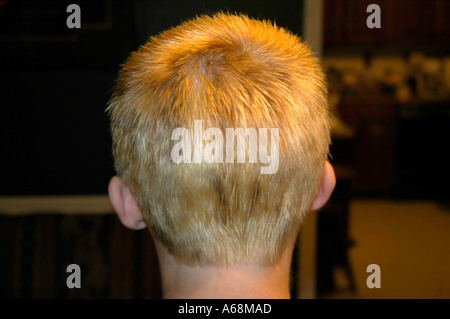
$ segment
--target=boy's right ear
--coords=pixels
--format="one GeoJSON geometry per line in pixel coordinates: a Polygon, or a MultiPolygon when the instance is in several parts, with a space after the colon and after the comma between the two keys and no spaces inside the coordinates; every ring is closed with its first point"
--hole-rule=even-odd
{"type": "Polygon", "coordinates": [[[108,189],[110,200],[120,219],[123,225],[130,229],[137,230],[142,229],[147,227],[143,215],[137,202],[133,194],[120,177],[114,176],[110,181],[108,189]]]}
{"type": "Polygon", "coordinates": [[[328,161],[326,161],[324,169],[321,183],[317,194],[311,206],[310,210],[314,211],[318,210],[324,206],[330,197],[335,187],[336,183],[336,179],[333,167],[328,161]]]}

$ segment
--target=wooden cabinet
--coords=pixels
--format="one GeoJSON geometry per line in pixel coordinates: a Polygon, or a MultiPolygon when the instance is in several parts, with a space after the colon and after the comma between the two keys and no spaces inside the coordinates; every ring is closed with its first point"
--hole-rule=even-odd
{"type": "Polygon", "coordinates": [[[450,44],[450,1],[446,0],[433,0],[435,11],[435,15],[433,19],[426,22],[433,21],[433,28],[434,38],[436,42],[446,44],[450,44]]]}
{"type": "Polygon", "coordinates": [[[385,0],[325,0],[324,10],[324,46],[376,45],[383,46],[409,46],[413,45],[432,46],[450,45],[450,1],[446,0],[397,0],[393,1],[385,0]],[[366,12],[369,4],[377,4],[381,11],[381,28],[369,28],[366,23],[371,12],[366,12]]]}
{"type": "Polygon", "coordinates": [[[393,39],[399,41],[399,43],[408,44],[422,44],[431,43],[434,39],[429,36],[433,33],[433,28],[434,4],[435,1],[425,0],[399,0],[395,1],[392,1],[394,5],[390,10],[395,10],[395,22],[393,26],[392,32],[394,36],[393,39]]]}
{"type": "Polygon", "coordinates": [[[353,165],[354,175],[353,188],[357,193],[366,194],[385,194],[389,193],[394,185],[395,151],[396,120],[397,104],[395,100],[386,98],[354,98],[342,100],[338,108],[344,122],[351,126],[355,134],[354,141],[354,161],[353,165]]]}
{"type": "Polygon", "coordinates": [[[336,45],[344,43],[343,35],[345,30],[341,27],[344,20],[344,14],[346,6],[346,2],[343,0],[326,0],[324,5],[323,26],[323,30],[324,32],[323,37],[325,45],[336,45]]]}

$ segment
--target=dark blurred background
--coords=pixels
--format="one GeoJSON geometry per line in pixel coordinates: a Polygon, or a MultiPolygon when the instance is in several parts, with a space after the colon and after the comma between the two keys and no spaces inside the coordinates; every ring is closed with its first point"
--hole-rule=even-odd
{"type": "Polygon", "coordinates": [[[450,269],[449,245],[450,241],[450,168],[446,160],[450,133],[450,1],[436,0],[323,0],[323,30],[322,63],[328,75],[333,138],[331,153],[338,181],[332,200],[318,215],[318,266],[317,287],[318,295],[323,297],[344,298],[450,298],[450,277],[445,269],[450,269]],[[381,267],[382,284],[380,289],[369,289],[365,282],[368,276],[365,268],[373,262],[381,267]],[[369,4],[377,4],[380,9],[380,28],[369,28],[366,21],[373,12],[366,12],[369,4]]]}
{"type": "Polygon", "coordinates": [[[81,29],[69,29],[66,25],[66,20],[69,15],[65,10],[72,1],[29,1],[11,0],[0,2],[0,48],[1,86],[0,133],[3,138],[4,152],[0,173],[4,182],[0,187],[0,194],[7,195],[82,194],[105,193],[109,179],[114,174],[111,156],[111,146],[105,109],[121,64],[129,54],[147,41],[149,37],[202,13],[212,13],[220,9],[246,13],[254,17],[274,20],[296,33],[301,34],[302,20],[302,1],[149,1],[140,0],[124,1],[76,1],[81,9],[81,29]]]}
{"type": "Polygon", "coordinates": [[[322,60],[330,82],[330,100],[334,114],[342,121],[335,121],[337,132],[354,134],[354,161],[355,177],[353,185],[357,195],[394,196],[401,198],[437,198],[448,199],[450,192],[449,178],[450,171],[444,157],[446,145],[450,135],[447,127],[450,122],[449,102],[450,98],[450,23],[448,17],[450,10],[450,2],[437,0],[427,1],[354,1],[324,0],[324,55],[322,60]],[[371,29],[367,27],[366,20],[370,13],[363,14],[369,3],[378,3],[381,9],[381,29],[371,29]]]}
{"type": "Polygon", "coordinates": [[[330,160],[335,168],[338,183],[330,202],[316,215],[312,215],[301,236],[300,247],[312,247],[311,254],[295,250],[292,296],[327,298],[450,298],[450,255],[447,250],[450,243],[450,168],[446,158],[450,135],[450,0],[388,0],[181,1],[109,0],[99,1],[64,1],[0,0],[0,135],[2,146],[0,165],[0,253],[0,298],[160,298],[160,283],[153,244],[147,231],[132,232],[124,228],[116,218],[106,196],[108,181],[114,174],[108,121],[105,110],[122,62],[151,36],[202,13],[212,13],[220,10],[245,13],[253,17],[269,19],[299,35],[306,36],[319,55],[328,78],[333,141],[330,160]],[[67,289],[65,268],[72,263],[80,264],[82,271],[82,289],[67,289]],[[382,289],[369,289],[366,285],[366,266],[373,263],[379,264],[382,272],[382,289]],[[68,29],[66,7],[72,2],[81,7],[81,29],[68,29]],[[381,29],[367,28],[367,5],[377,3],[381,10],[381,29]],[[305,256],[314,262],[304,265],[305,256]]]}

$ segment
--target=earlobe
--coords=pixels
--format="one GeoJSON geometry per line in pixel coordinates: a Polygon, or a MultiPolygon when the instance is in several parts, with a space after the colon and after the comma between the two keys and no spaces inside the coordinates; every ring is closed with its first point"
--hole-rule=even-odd
{"type": "Polygon", "coordinates": [[[138,230],[147,227],[141,211],[133,194],[129,188],[125,184],[120,177],[116,176],[110,180],[108,189],[110,200],[122,223],[126,227],[134,230],[138,230]]]}
{"type": "Polygon", "coordinates": [[[326,203],[330,197],[333,191],[336,184],[336,180],[334,170],[330,163],[327,161],[325,164],[324,171],[320,187],[318,192],[312,204],[310,209],[313,211],[317,210],[323,207],[326,203]]]}

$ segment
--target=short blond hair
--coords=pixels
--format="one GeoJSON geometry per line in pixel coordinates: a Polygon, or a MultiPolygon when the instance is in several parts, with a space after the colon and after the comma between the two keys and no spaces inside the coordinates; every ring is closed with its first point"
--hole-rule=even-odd
{"type": "Polygon", "coordinates": [[[219,13],[198,17],[153,37],[128,58],[122,67],[108,110],[110,116],[116,172],[133,192],[149,226],[176,259],[186,264],[221,265],[236,263],[253,263],[269,265],[278,261],[287,244],[298,234],[303,217],[308,210],[318,189],[330,144],[330,132],[326,85],[323,73],[316,58],[298,36],[269,22],[252,19],[244,15],[219,13]],[[178,127],[192,128],[194,120],[202,120],[205,127],[232,128],[279,128],[279,170],[274,174],[260,174],[261,163],[174,163],[171,159],[171,133],[178,127]]]}

